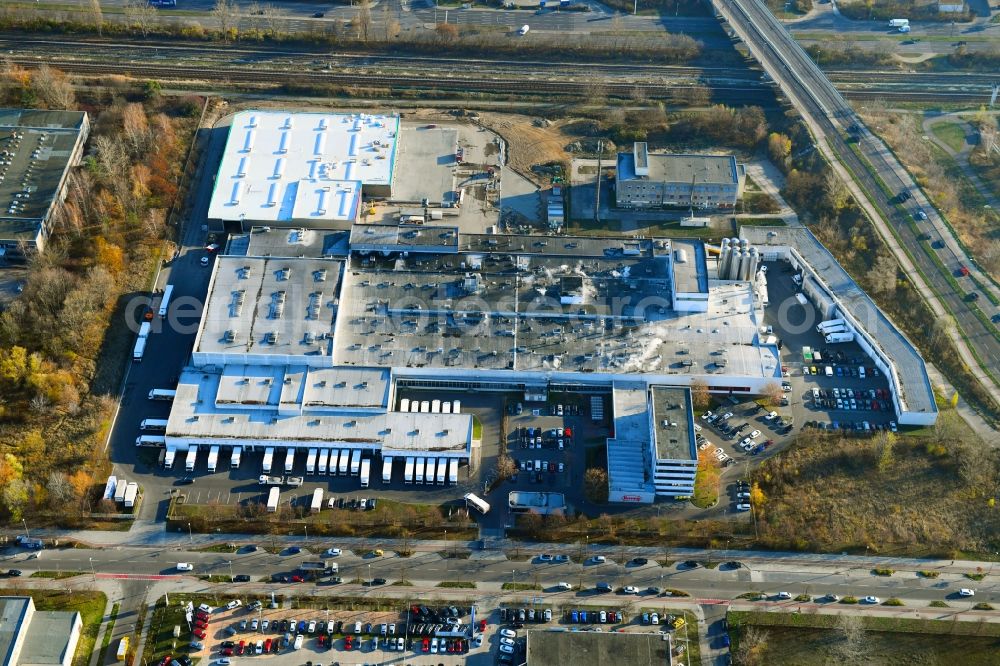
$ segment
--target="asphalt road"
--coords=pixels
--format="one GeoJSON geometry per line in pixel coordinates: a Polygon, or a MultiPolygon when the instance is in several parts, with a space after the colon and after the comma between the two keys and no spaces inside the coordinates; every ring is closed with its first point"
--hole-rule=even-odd
{"type": "MultiPolygon", "coordinates": [[[[956,573],[943,573],[936,579],[922,578],[910,570],[886,577],[874,575],[869,568],[838,565],[758,562],[732,567],[724,563],[714,569],[686,568],[682,562],[663,567],[651,558],[646,565],[634,566],[625,553],[620,557],[609,556],[604,564],[580,563],[581,556],[569,548],[570,562],[513,561],[500,554],[464,559],[443,557],[438,553],[418,553],[403,559],[388,551],[381,557],[366,557],[347,550],[335,559],[346,583],[337,587],[321,579],[318,589],[355,590],[360,586],[349,581],[382,577],[391,582],[402,579],[430,587],[441,581],[475,581],[482,587],[491,584],[493,588],[508,582],[537,584],[546,599],[607,598],[623,604],[649,595],[598,594],[594,588],[597,582],[608,582],[616,588],[631,584],[644,591],[648,586],[682,590],[696,599],[732,599],[751,591],[759,591],[771,597],[780,592],[818,596],[829,594],[862,596],[899,597],[909,605],[922,606],[934,600],[945,600],[956,609],[972,605],[958,596],[958,588],[975,588],[974,602],[1000,603],[1000,586],[990,578],[976,583],[956,573]],[[576,588],[564,593],[555,586],[563,580],[576,588]]],[[[20,568],[27,576],[32,570],[73,571],[119,577],[177,576],[176,563],[185,561],[194,565],[193,575],[252,575],[253,583],[233,584],[233,590],[259,588],[260,580],[275,573],[291,575],[302,562],[316,559],[322,549],[337,544],[333,538],[310,542],[311,553],[304,549],[297,554],[267,552],[263,549],[227,554],[124,547],[112,550],[56,549],[42,551],[39,559],[25,560],[27,553],[5,550],[2,556],[3,566],[20,568]]],[[[305,593],[312,583],[279,583],[268,587],[268,591],[305,593]]],[[[267,546],[266,536],[257,543],[267,546]]]]}
{"type": "MultiPolygon", "coordinates": [[[[142,362],[131,362],[126,378],[120,408],[110,440],[110,453],[116,475],[131,481],[140,481],[144,491],[144,500],[140,514],[140,520],[165,519],[169,494],[178,475],[176,463],[174,470],[164,470],[157,465],[156,455],[159,451],[141,450],[134,446],[141,421],[146,418],[167,419],[171,402],[148,400],[149,391],[155,388],[174,388],[181,370],[189,361],[212,269],[200,265],[201,258],[207,254],[204,249],[205,233],[202,228],[214,183],[214,177],[196,177],[192,194],[193,207],[185,227],[179,256],[162,269],[157,282],[159,288],[173,283],[174,291],[167,318],[156,319],[142,362]],[[153,455],[152,461],[140,459],[140,450],[147,456],[153,455]]],[[[229,128],[215,128],[207,138],[201,174],[214,174],[217,169],[229,128]]],[[[179,464],[183,475],[183,459],[179,464]]]]}

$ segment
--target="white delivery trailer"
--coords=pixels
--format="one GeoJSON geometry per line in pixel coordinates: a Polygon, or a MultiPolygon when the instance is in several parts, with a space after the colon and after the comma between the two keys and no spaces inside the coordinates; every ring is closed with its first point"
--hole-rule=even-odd
{"type": "Polygon", "coordinates": [[[457,414],[461,413],[461,401],[459,400],[455,400],[453,401],[452,412],[453,414],[457,414]]]}
{"type": "Polygon", "coordinates": [[[382,482],[387,484],[391,482],[392,468],[393,459],[391,456],[383,458],[382,482]]]}
{"type": "Polygon", "coordinates": [[[271,473],[274,454],[274,447],[269,447],[265,449],[263,457],[262,470],[265,475],[271,473]]]}
{"type": "Polygon", "coordinates": [[[796,300],[803,306],[805,306],[808,304],[808,300],[806,296],[801,292],[797,292],[795,295],[796,300]]]}
{"type": "Polygon", "coordinates": [[[233,448],[231,456],[231,469],[238,469],[241,461],[242,447],[238,446],[233,448]]]}
{"type": "Polygon", "coordinates": [[[308,450],[307,456],[306,467],[306,474],[309,475],[313,474],[315,471],[315,467],[318,450],[314,448],[308,450]]]}
{"type": "Polygon", "coordinates": [[[442,413],[446,414],[450,414],[451,412],[452,405],[451,401],[446,400],[442,402],[441,409],[442,413]]]}
{"type": "Polygon", "coordinates": [[[276,512],[280,497],[280,487],[274,486],[269,490],[266,508],[267,512],[276,512]]]}
{"type": "Polygon", "coordinates": [[[136,446],[165,446],[165,435],[141,435],[136,438],[136,446]]]}
{"type": "Polygon", "coordinates": [[[350,450],[345,449],[340,451],[339,461],[338,468],[338,475],[347,476],[349,469],[349,464],[350,450]]]}
{"type": "Polygon", "coordinates": [[[292,447],[288,447],[285,452],[284,469],[286,473],[291,473],[293,470],[295,462],[295,453],[296,449],[292,447]]]}
{"type": "Polygon", "coordinates": [[[173,465],[175,461],[176,453],[176,449],[173,447],[167,447],[165,454],[164,463],[164,469],[172,469],[173,465]]]}
{"type": "Polygon", "coordinates": [[[889,23],[889,27],[898,28],[905,25],[909,25],[909,20],[905,18],[900,19],[890,19],[889,23]]]}
{"type": "Polygon", "coordinates": [[[169,421],[165,419],[144,419],[140,425],[140,429],[144,430],[162,432],[166,430],[169,421]]]}
{"type": "Polygon", "coordinates": [[[167,314],[174,287],[173,285],[167,285],[164,290],[158,311],[158,316],[163,319],[167,314]]]}
{"type": "Polygon", "coordinates": [[[424,483],[428,485],[433,485],[435,481],[435,468],[437,460],[436,458],[427,458],[424,473],[424,483]]]}
{"type": "MultiPolygon", "coordinates": [[[[835,333],[841,333],[849,331],[846,325],[839,325],[830,327],[821,332],[824,336],[835,333]]],[[[814,354],[814,360],[816,360],[815,357],[815,351],[814,354]]]]}
{"type": "Polygon", "coordinates": [[[434,414],[440,413],[441,406],[441,402],[438,398],[431,401],[431,413],[436,413],[434,414]]]}
{"type": "Polygon", "coordinates": [[[176,390],[170,389],[152,389],[147,396],[151,400],[173,400],[176,394],[176,390]]]}
{"type": "Polygon", "coordinates": [[[400,404],[400,412],[409,412],[410,400],[406,398],[402,398],[400,404]]]}
{"type": "Polygon", "coordinates": [[[436,485],[444,485],[446,481],[448,459],[437,459],[436,485]]]}
{"type": "Polygon", "coordinates": [[[325,475],[327,473],[329,450],[325,449],[320,449],[317,458],[317,474],[325,475]]]}
{"type": "Polygon", "coordinates": [[[216,471],[217,467],[219,451],[219,446],[212,446],[209,451],[207,465],[208,471],[213,474],[216,471]]]}
{"type": "Polygon", "coordinates": [[[316,488],[313,492],[312,499],[310,507],[311,512],[318,513],[322,508],[324,492],[322,488],[316,488]]]}
{"type": "Polygon", "coordinates": [[[829,320],[819,323],[816,327],[817,332],[822,333],[826,333],[828,329],[835,328],[846,324],[845,320],[839,318],[837,319],[829,320]]]}
{"type": "Polygon", "coordinates": [[[360,472],[361,458],[362,454],[361,450],[356,449],[351,451],[350,470],[351,476],[358,476],[360,472]]]}
{"type": "Polygon", "coordinates": [[[423,457],[417,457],[416,462],[414,473],[414,484],[423,484],[424,480],[424,476],[425,460],[423,457]]]}
{"type": "MultiPolygon", "coordinates": [[[[142,360],[145,350],[147,342],[147,337],[140,337],[136,339],[133,351],[133,362],[139,362],[142,360]]],[[[143,324],[143,326],[148,326],[148,324],[143,324]]]]}
{"type": "Polygon", "coordinates": [[[120,503],[124,501],[124,499],[128,485],[127,481],[123,478],[118,480],[115,490],[114,499],[115,503],[120,503]]]}
{"type": "Polygon", "coordinates": [[[132,482],[127,485],[123,500],[125,508],[132,508],[135,506],[138,495],[138,483],[132,482]]]}
{"type": "Polygon", "coordinates": [[[457,485],[458,467],[458,460],[452,457],[449,461],[448,482],[452,485],[457,485]]]}
{"type": "Polygon", "coordinates": [[[117,485],[117,476],[112,475],[107,478],[106,487],[102,497],[107,500],[113,500],[115,494],[115,490],[117,485]]]}
{"type": "Polygon", "coordinates": [[[360,488],[368,488],[370,483],[370,459],[366,458],[361,461],[360,476],[360,488]]]}
{"type": "Polygon", "coordinates": [[[404,484],[412,484],[413,482],[415,461],[413,457],[407,457],[405,461],[404,476],[404,484]]]}
{"type": "Polygon", "coordinates": [[[198,448],[196,445],[192,445],[187,449],[186,463],[185,467],[187,471],[193,471],[195,468],[197,456],[198,448]]]}
{"type": "Polygon", "coordinates": [[[410,403],[410,407],[409,412],[411,413],[415,413],[419,411],[420,402],[416,400],[414,400],[410,403]]]}
{"type": "Polygon", "coordinates": [[[420,406],[420,412],[423,413],[430,413],[430,401],[421,401],[420,406]]]}
{"type": "Polygon", "coordinates": [[[852,342],[855,337],[853,333],[847,332],[841,332],[837,333],[832,333],[825,336],[825,339],[828,344],[834,344],[852,342]]]}

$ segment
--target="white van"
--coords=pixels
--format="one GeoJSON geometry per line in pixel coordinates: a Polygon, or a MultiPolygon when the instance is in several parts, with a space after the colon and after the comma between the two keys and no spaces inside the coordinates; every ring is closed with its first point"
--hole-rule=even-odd
{"type": "Polygon", "coordinates": [[[864,366],[860,366],[859,369],[859,378],[861,379],[865,379],[866,377],[866,370],[864,366]]]}
{"type": "Polygon", "coordinates": [[[193,571],[193,565],[189,563],[181,562],[176,564],[176,571],[186,571],[188,572],[193,571]]]}
{"type": "Polygon", "coordinates": [[[832,367],[828,365],[826,366],[825,367],[824,372],[826,377],[832,377],[834,376],[834,372],[832,367]]]}

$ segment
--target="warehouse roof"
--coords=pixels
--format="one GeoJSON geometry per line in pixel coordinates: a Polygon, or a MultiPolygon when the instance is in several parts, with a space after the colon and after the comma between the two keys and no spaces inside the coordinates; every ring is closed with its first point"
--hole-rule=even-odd
{"type": "Polygon", "coordinates": [[[233,255],[259,257],[284,257],[315,258],[347,256],[349,231],[326,229],[253,227],[249,232],[231,235],[226,254],[233,255]]]}
{"type": "Polygon", "coordinates": [[[618,154],[617,163],[617,180],[622,181],[641,179],[656,182],[676,183],[685,185],[722,184],[739,184],[739,174],[736,159],[733,155],[705,155],[648,153],[648,176],[636,176],[634,152],[623,152],[618,154]]]}
{"type": "Polygon", "coordinates": [[[23,631],[27,629],[26,624],[30,601],[30,597],[22,597],[2,596],[0,600],[0,664],[11,664],[13,660],[13,654],[17,637],[23,631]]]}
{"type": "Polygon", "coordinates": [[[46,218],[59,193],[64,176],[71,164],[77,144],[85,127],[86,114],[82,112],[18,110],[2,109],[0,113],[0,240],[34,240],[40,225],[46,218]]]}
{"type": "Polygon", "coordinates": [[[380,251],[439,252],[457,252],[459,233],[457,226],[406,225],[386,224],[355,224],[351,229],[350,244],[351,250],[357,252],[380,251]]]}
{"type": "Polygon", "coordinates": [[[395,165],[399,116],[382,115],[246,111],[234,115],[208,212],[208,218],[235,221],[327,221],[356,219],[363,185],[391,185],[395,165]]]}
{"type": "Polygon", "coordinates": [[[794,249],[814,271],[834,298],[863,328],[873,343],[895,367],[898,380],[897,394],[906,411],[922,413],[937,413],[933,391],[924,361],[915,347],[875,304],[832,255],[806,227],[768,227],[740,226],[740,237],[759,247],[774,246],[788,246],[794,249]]]}
{"type": "Polygon", "coordinates": [[[216,261],[199,332],[194,349],[195,353],[265,354],[329,356],[331,344],[328,336],[333,329],[342,263],[331,259],[274,258],[223,256],[216,261]]]}
{"type": "Polygon", "coordinates": [[[707,294],[709,290],[706,254],[704,243],[697,240],[672,240],[671,244],[674,251],[674,257],[672,263],[672,277],[677,292],[707,294]]]}
{"type": "Polygon", "coordinates": [[[406,413],[351,409],[376,405],[378,392],[384,397],[387,385],[380,384],[363,387],[356,382],[363,376],[377,376],[387,382],[388,376],[375,371],[332,370],[308,371],[304,378],[292,370],[291,385],[271,381],[254,393],[272,368],[244,368],[251,375],[252,395],[235,392],[231,380],[239,376],[235,370],[227,373],[186,370],[179,380],[166,431],[167,444],[206,444],[300,446],[357,446],[361,448],[380,448],[386,452],[429,451],[457,453],[468,451],[471,445],[472,421],[469,414],[406,413]],[[329,386],[329,380],[314,381],[319,376],[353,376],[346,386],[329,386]],[[315,393],[310,388],[323,381],[328,382],[315,393]],[[301,400],[296,401],[292,395],[298,387],[301,400]],[[234,398],[250,397],[248,402],[234,402],[234,398]]]}
{"type": "Polygon", "coordinates": [[[589,666],[616,666],[624,664],[631,666],[669,666],[672,662],[670,654],[671,648],[670,634],[661,633],[566,631],[528,630],[526,661],[530,666],[564,666],[568,664],[585,664],[589,666]]]}
{"type": "Polygon", "coordinates": [[[28,633],[21,649],[18,665],[36,666],[51,665],[55,666],[71,662],[73,655],[67,652],[76,648],[76,641],[72,639],[74,626],[78,621],[78,613],[61,611],[36,611],[32,617],[28,633]]]}

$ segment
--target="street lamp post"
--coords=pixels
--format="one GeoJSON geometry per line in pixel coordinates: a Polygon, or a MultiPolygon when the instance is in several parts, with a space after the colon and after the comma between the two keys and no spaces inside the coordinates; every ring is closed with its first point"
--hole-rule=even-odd
{"type": "Polygon", "coordinates": [[[25,528],[26,538],[30,540],[30,535],[26,521],[26,519],[22,518],[22,522],[25,528]]]}
{"type": "Polygon", "coordinates": [[[226,563],[228,563],[230,571],[231,582],[234,582],[234,579],[232,565],[232,560],[230,560],[226,563]]]}
{"type": "Polygon", "coordinates": [[[189,530],[189,542],[193,542],[193,534],[191,525],[190,521],[189,523],[188,521],[187,526],[189,530]]]}
{"type": "Polygon", "coordinates": [[[371,565],[369,562],[368,566],[369,572],[369,587],[373,586],[372,585],[372,580],[371,565]]]}
{"type": "Polygon", "coordinates": [[[91,557],[90,556],[89,560],[92,571],[93,579],[95,583],[96,581],[96,571],[94,568],[93,562],[93,558],[91,557]]]}

